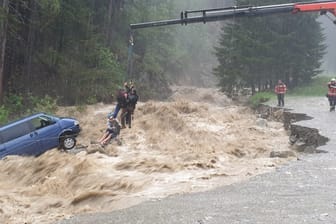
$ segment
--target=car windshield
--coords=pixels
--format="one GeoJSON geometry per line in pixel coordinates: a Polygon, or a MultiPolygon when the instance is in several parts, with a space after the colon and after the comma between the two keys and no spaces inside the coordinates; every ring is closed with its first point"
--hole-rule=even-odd
{"type": "Polygon", "coordinates": [[[54,123],[59,120],[59,118],[54,116],[46,115],[42,115],[39,117],[42,121],[43,120],[51,124],[52,123],[54,123]]]}

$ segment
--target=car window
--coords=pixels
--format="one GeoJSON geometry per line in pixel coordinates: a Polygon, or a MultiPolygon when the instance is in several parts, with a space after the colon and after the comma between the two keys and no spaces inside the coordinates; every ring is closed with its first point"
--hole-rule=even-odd
{"type": "Polygon", "coordinates": [[[50,123],[48,124],[53,124],[57,122],[57,118],[55,117],[45,115],[41,115],[43,116],[40,116],[40,118],[48,121],[50,123]]]}
{"type": "Polygon", "coordinates": [[[44,115],[40,116],[36,118],[35,118],[30,121],[32,125],[34,130],[38,130],[39,129],[50,125],[55,123],[56,122],[49,117],[47,116],[42,116],[44,115]]]}
{"type": "Polygon", "coordinates": [[[2,131],[1,133],[2,139],[3,142],[7,142],[12,140],[14,139],[30,133],[31,131],[30,127],[28,122],[22,122],[24,123],[20,123],[14,126],[2,131]]]}

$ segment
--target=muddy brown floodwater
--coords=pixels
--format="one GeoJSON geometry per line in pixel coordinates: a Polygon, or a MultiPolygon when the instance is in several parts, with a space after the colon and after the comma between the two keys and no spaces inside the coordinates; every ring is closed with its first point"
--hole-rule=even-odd
{"type": "Polygon", "coordinates": [[[207,89],[187,87],[174,87],[174,94],[168,102],[147,102],[138,104],[131,129],[123,129],[121,133],[122,145],[120,146],[114,142],[103,149],[92,142],[100,137],[105,129],[107,113],[113,110],[114,106],[99,104],[82,108],[59,108],[58,115],[76,117],[80,122],[83,130],[78,139],[78,145],[87,146],[86,150],[80,150],[76,153],[64,153],[56,149],[51,150],[36,158],[28,157],[10,156],[0,161],[0,223],[13,224],[23,224],[50,223],[70,217],[75,214],[102,212],[125,208],[147,200],[156,200],[174,194],[180,194],[208,190],[216,187],[238,182],[259,174],[272,171],[276,168],[296,158],[269,158],[272,151],[289,151],[288,136],[281,123],[271,121],[259,122],[257,116],[247,107],[235,105],[225,96],[213,89],[207,89]]]}

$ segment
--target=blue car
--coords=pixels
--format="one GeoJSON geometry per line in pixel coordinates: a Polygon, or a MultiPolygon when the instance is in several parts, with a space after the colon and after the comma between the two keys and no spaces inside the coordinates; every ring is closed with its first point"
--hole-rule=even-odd
{"type": "Polygon", "coordinates": [[[75,147],[76,143],[76,138],[80,131],[79,121],[71,118],[62,118],[42,113],[38,113],[10,123],[4,126],[0,127],[0,159],[8,155],[37,156],[53,148],[62,148],[65,150],[69,150],[75,147]]]}

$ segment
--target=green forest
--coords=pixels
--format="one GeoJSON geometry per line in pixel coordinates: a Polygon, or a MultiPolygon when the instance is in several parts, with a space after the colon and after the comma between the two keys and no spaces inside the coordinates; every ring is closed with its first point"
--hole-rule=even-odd
{"type": "MultiPolygon", "coordinates": [[[[218,59],[212,70],[218,81],[217,85],[230,94],[236,88],[249,87],[254,92],[271,88],[277,79],[283,79],[291,88],[310,80],[319,73],[322,57],[325,52],[324,39],[321,26],[316,20],[318,13],[278,15],[252,18],[237,18],[212,24],[196,24],[185,26],[180,25],[155,28],[148,28],[131,31],[128,24],[156,20],[178,18],[182,10],[221,7],[234,3],[229,1],[175,0],[60,0],[0,0],[0,117],[7,117],[12,114],[23,113],[43,105],[79,105],[113,101],[115,92],[126,81],[133,80],[142,100],[154,99],[165,100],[170,94],[169,85],[181,83],[181,80],[196,79],[195,83],[204,84],[196,74],[204,65],[212,64],[211,57],[218,59]],[[191,77],[185,76],[189,71],[193,71],[191,77]]],[[[289,2],[283,0],[273,1],[242,0],[234,2],[240,5],[263,5],[289,2]]]]}
{"type": "MultiPolygon", "coordinates": [[[[321,72],[320,68],[326,47],[324,43],[325,38],[320,24],[316,21],[318,14],[310,13],[292,14],[270,15],[266,17],[257,17],[252,19],[238,18],[226,24],[222,28],[222,33],[216,50],[216,54],[219,64],[213,71],[220,79],[220,85],[223,89],[230,93],[237,87],[247,86],[251,88],[253,93],[267,89],[274,86],[275,82],[280,79],[284,81],[291,88],[312,81],[310,80],[321,72]]],[[[283,0],[278,1],[265,0],[262,4],[289,3],[283,0]]],[[[243,1],[247,4],[251,2],[257,3],[258,1],[243,1]]]]}

